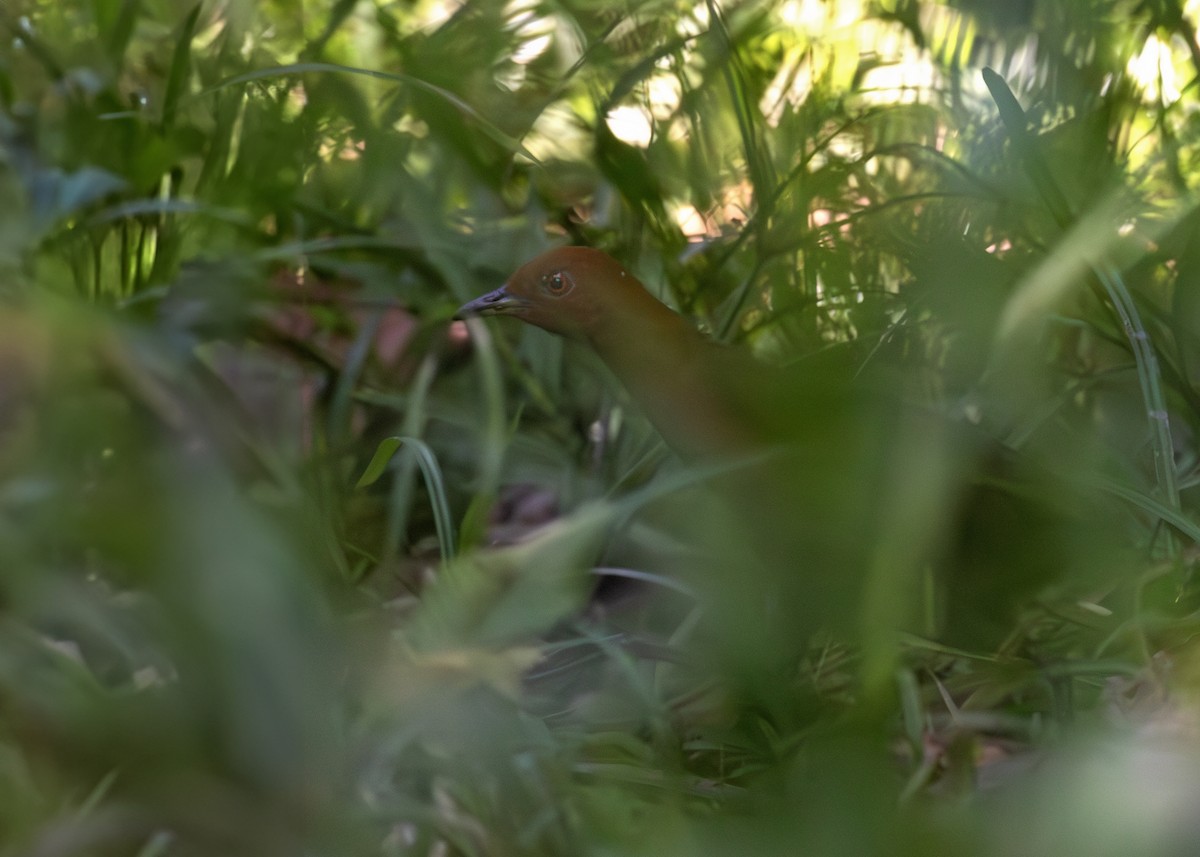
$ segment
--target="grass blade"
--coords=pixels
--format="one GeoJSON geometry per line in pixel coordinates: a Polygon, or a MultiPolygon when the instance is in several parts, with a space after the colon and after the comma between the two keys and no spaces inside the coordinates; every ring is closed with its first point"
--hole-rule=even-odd
{"type": "Polygon", "coordinates": [[[412,447],[428,489],[441,553],[444,561],[453,560],[455,553],[455,528],[449,510],[442,473],[435,455],[430,447],[419,438],[394,436],[382,441],[357,484],[356,488],[363,488],[377,481],[397,451],[404,445],[412,447]]]}
{"type": "Polygon", "coordinates": [[[191,47],[202,4],[198,3],[187,16],[177,39],[169,71],[164,95],[161,121],[163,130],[169,130],[173,124],[177,107],[186,88],[191,70],[191,47]]]}

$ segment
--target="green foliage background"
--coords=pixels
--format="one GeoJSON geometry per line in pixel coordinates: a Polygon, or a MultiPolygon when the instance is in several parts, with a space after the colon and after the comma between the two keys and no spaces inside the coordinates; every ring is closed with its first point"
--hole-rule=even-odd
{"type": "MultiPolygon", "coordinates": [[[[0,854],[981,854],[1188,854],[1198,839],[1196,586],[1198,370],[1197,4],[1172,1],[831,0],[554,2],[9,0],[0,19],[0,854]],[[678,465],[582,355],[537,330],[450,322],[454,309],[542,250],[569,241],[605,248],[712,335],[780,363],[832,352],[891,381],[878,400],[905,399],[936,419],[898,422],[882,443],[813,484],[870,488],[872,525],[835,528],[830,540],[861,547],[866,579],[846,630],[814,633],[804,653],[754,650],[715,657],[696,625],[753,630],[755,620],[719,598],[689,613],[696,580],[733,594],[747,551],[694,493],[717,472],[678,465]],[[682,609],[650,651],[589,602],[597,568],[618,567],[682,609]],[[554,508],[534,534],[514,509],[523,497],[554,508]],[[964,516],[962,498],[981,483],[1002,500],[964,516]],[[520,543],[478,550],[516,527],[520,543]]],[[[786,419],[822,422],[808,400],[772,402],[786,419]]]]}

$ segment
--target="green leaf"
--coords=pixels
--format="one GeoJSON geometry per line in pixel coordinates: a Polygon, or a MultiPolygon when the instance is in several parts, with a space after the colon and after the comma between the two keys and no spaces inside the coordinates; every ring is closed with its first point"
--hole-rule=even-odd
{"type": "Polygon", "coordinates": [[[104,10],[104,20],[98,21],[104,36],[104,42],[110,59],[116,67],[120,68],[124,63],[124,59],[134,32],[142,0],[112,0],[112,2],[99,4],[97,18],[101,17],[99,10],[104,10]]]}
{"type": "Polygon", "coordinates": [[[518,545],[469,553],[446,566],[435,584],[424,592],[419,608],[405,634],[415,648],[426,651],[468,645],[498,646],[526,640],[544,632],[582,608],[594,582],[590,568],[609,528],[620,518],[620,510],[613,504],[601,501],[587,505],[539,530],[532,538],[518,545]]]}
{"type": "Polygon", "coordinates": [[[185,20],[176,41],[163,98],[162,121],[163,131],[167,130],[173,125],[177,108],[187,86],[191,71],[191,46],[202,5],[198,3],[189,14],[185,20]]]}
{"type": "Polygon", "coordinates": [[[374,483],[380,478],[390,462],[393,456],[403,443],[403,439],[399,437],[389,437],[380,443],[369,464],[356,484],[356,488],[364,488],[374,483]]]}
{"type": "Polygon", "coordinates": [[[382,441],[357,484],[357,488],[366,487],[378,480],[395,454],[402,446],[407,445],[413,449],[430,494],[430,499],[442,557],[447,562],[455,557],[455,528],[449,509],[441,469],[431,448],[419,438],[393,436],[382,441]]]}
{"type": "Polygon", "coordinates": [[[1000,75],[990,68],[985,67],[982,71],[982,76],[996,105],[1002,121],[1025,168],[1034,182],[1036,188],[1060,227],[1066,228],[1073,219],[1071,208],[1065,196],[1060,189],[1038,147],[1035,138],[1029,133],[1025,114],[1014,94],[1000,75]]]}

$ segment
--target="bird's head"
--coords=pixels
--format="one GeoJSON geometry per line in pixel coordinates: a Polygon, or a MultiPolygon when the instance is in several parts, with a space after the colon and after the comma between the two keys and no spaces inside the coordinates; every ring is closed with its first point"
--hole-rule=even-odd
{"type": "Polygon", "coordinates": [[[640,283],[612,258],[598,250],[581,247],[560,247],[541,254],[518,269],[503,286],[463,305],[457,312],[458,317],[498,315],[510,315],[551,332],[573,339],[589,339],[597,325],[620,315],[622,308],[648,297],[640,283]]]}

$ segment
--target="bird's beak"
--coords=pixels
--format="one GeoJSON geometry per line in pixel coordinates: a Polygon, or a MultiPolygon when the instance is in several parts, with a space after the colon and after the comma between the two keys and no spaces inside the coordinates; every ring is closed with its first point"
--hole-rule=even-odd
{"type": "Polygon", "coordinates": [[[516,312],[525,307],[527,302],[510,294],[504,285],[465,304],[456,311],[454,318],[459,319],[476,316],[498,315],[516,312]]]}

